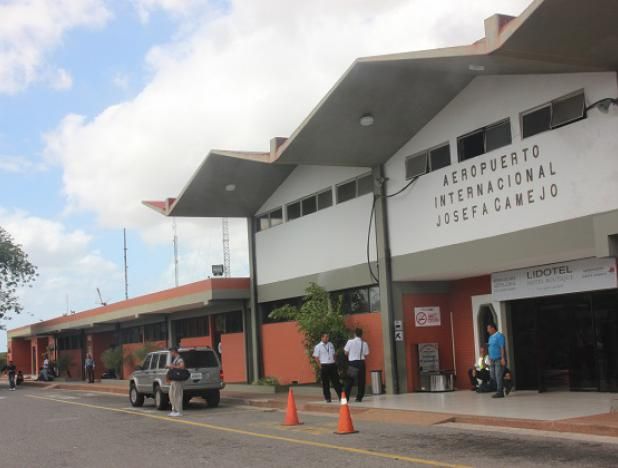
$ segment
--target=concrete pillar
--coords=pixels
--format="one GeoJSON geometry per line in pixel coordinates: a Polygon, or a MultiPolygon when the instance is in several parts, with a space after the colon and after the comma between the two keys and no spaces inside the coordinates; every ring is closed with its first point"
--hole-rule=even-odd
{"type": "Polygon", "coordinates": [[[243,329],[245,344],[245,373],[247,382],[251,384],[255,378],[253,374],[254,369],[253,368],[252,359],[250,359],[250,353],[252,353],[252,329],[253,329],[251,321],[251,309],[248,303],[250,301],[242,301],[241,306],[243,325],[243,329]]]}
{"type": "Polygon", "coordinates": [[[250,369],[247,375],[249,383],[258,380],[261,376],[262,362],[260,338],[261,326],[261,319],[258,306],[257,287],[256,246],[255,238],[256,232],[254,217],[247,217],[249,256],[250,291],[249,308],[249,319],[247,322],[249,329],[245,332],[248,340],[246,351],[246,356],[250,369]]]}
{"type": "Polygon", "coordinates": [[[373,168],[374,185],[376,242],[382,325],[384,360],[384,370],[386,393],[397,394],[400,390],[397,360],[398,356],[395,344],[393,327],[395,318],[393,303],[393,288],[391,268],[391,258],[388,225],[386,190],[386,183],[383,166],[381,165],[373,168]]]}

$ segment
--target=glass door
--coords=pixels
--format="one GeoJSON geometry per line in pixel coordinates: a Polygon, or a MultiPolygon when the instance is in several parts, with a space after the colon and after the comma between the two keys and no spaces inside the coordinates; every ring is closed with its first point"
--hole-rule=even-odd
{"type": "Polygon", "coordinates": [[[618,392],[618,294],[613,292],[609,293],[598,293],[593,296],[592,304],[595,330],[595,349],[596,361],[599,378],[599,387],[600,391],[618,392]]]}

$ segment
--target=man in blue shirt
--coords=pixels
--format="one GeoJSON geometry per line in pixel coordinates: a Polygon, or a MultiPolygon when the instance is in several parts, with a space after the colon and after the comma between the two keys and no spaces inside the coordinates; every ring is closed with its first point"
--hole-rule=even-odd
{"type": "Polygon", "coordinates": [[[495,324],[489,324],[486,329],[490,335],[488,343],[488,353],[490,361],[490,371],[491,379],[496,383],[497,391],[491,398],[504,398],[503,378],[506,361],[505,338],[503,334],[497,331],[497,328],[495,324]]]}

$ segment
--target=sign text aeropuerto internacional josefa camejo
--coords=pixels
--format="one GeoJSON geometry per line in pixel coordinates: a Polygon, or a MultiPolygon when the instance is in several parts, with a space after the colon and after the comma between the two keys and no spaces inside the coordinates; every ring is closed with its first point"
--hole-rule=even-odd
{"type": "Polygon", "coordinates": [[[514,151],[455,170],[446,172],[442,181],[442,192],[434,196],[434,207],[437,212],[436,227],[465,222],[494,213],[505,212],[515,208],[541,203],[558,197],[558,185],[555,179],[557,173],[553,161],[544,161],[539,145],[535,145],[530,148],[526,147],[518,151],[514,151]],[[479,180],[488,176],[492,176],[486,180],[479,180]]]}

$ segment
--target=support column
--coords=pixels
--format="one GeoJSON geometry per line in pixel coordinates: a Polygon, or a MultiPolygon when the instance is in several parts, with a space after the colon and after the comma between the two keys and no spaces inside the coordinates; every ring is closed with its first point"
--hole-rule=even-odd
{"type": "Polygon", "coordinates": [[[384,369],[386,392],[392,394],[399,394],[400,390],[397,360],[397,349],[395,345],[393,328],[395,317],[393,303],[393,288],[391,266],[391,258],[388,225],[386,188],[383,165],[373,167],[375,206],[375,219],[376,243],[382,326],[384,361],[384,369]]]}
{"type": "Polygon", "coordinates": [[[261,326],[261,319],[258,306],[257,286],[256,247],[256,237],[255,221],[253,217],[247,217],[249,256],[250,291],[249,308],[249,316],[247,322],[249,328],[245,333],[247,341],[247,357],[248,369],[247,378],[249,382],[257,381],[261,376],[262,362],[260,336],[261,326]]]}

